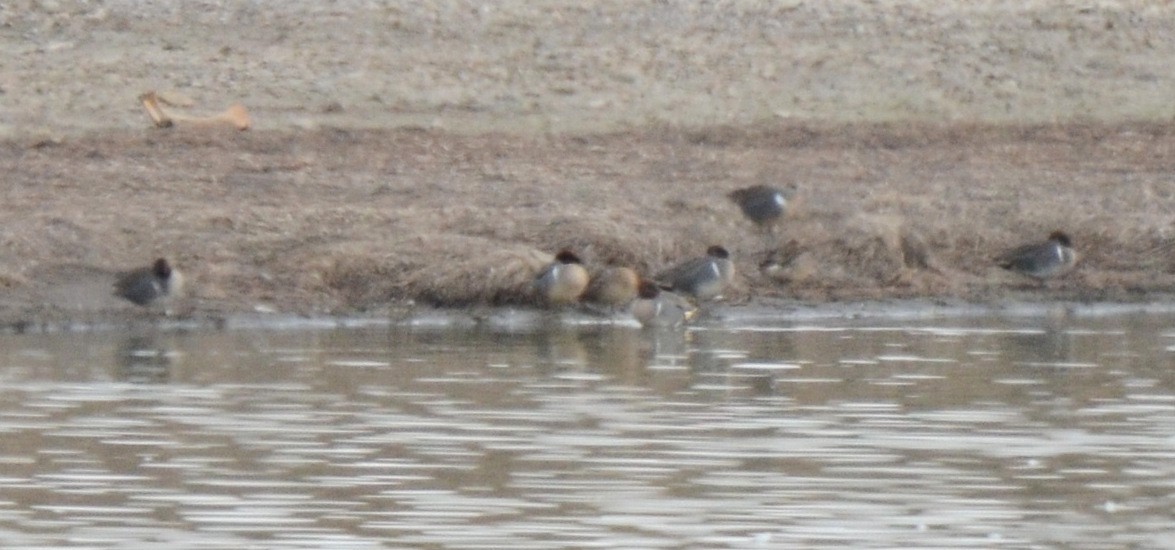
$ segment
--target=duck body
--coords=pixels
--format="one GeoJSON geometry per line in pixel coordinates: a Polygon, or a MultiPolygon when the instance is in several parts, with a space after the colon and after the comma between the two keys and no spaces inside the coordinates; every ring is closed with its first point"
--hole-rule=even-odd
{"type": "Polygon", "coordinates": [[[657,278],[666,284],[670,290],[688,295],[699,301],[703,301],[717,298],[734,281],[735,269],[729,258],[729,253],[725,248],[716,245],[708,248],[706,255],[683,262],[661,273],[657,278]]]}
{"type": "Polygon", "coordinates": [[[180,271],[171,266],[165,258],[159,258],[150,266],[137,269],[121,274],[115,283],[115,295],[141,306],[147,306],[158,301],[163,301],[181,294],[184,280],[180,271]]]}
{"type": "Polygon", "coordinates": [[[690,301],[683,297],[674,293],[662,290],[652,281],[644,280],[639,283],[639,296],[633,301],[631,313],[644,327],[674,327],[679,326],[693,318],[696,313],[696,309],[690,301]]]}
{"type": "Polygon", "coordinates": [[[782,188],[766,185],[755,185],[749,187],[737,189],[728,193],[727,197],[739,207],[744,216],[760,227],[774,231],[775,224],[787,214],[796,190],[794,186],[782,188]]]}
{"type": "Polygon", "coordinates": [[[583,296],[585,302],[609,308],[615,311],[630,303],[637,298],[638,292],[639,276],[632,268],[621,266],[610,266],[605,268],[592,277],[583,296]]]}
{"type": "Polygon", "coordinates": [[[584,293],[589,283],[589,277],[579,258],[572,251],[564,250],[557,254],[555,260],[549,264],[535,277],[532,286],[539,301],[548,306],[559,306],[571,304],[577,302],[584,293]]]}
{"type": "Polygon", "coordinates": [[[1074,268],[1078,259],[1078,253],[1073,249],[1071,240],[1068,235],[1060,231],[1054,231],[1045,242],[1027,244],[1013,249],[996,258],[997,265],[1001,268],[1027,276],[1041,282],[1066,274],[1074,268]]]}

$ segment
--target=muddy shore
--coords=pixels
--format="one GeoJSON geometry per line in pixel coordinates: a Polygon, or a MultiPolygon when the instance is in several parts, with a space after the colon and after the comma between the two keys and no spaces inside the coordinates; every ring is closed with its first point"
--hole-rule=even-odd
{"type": "Polygon", "coordinates": [[[983,302],[1019,295],[1029,300],[1138,301],[1164,296],[1175,287],[1170,243],[1175,135],[1165,124],[934,127],[929,125],[845,125],[655,130],[583,136],[460,135],[420,130],[215,131],[201,130],[105,132],[52,143],[7,142],[0,150],[0,165],[8,182],[0,279],[4,286],[0,315],[10,321],[133,308],[108,296],[113,272],[167,254],[189,275],[195,312],[273,311],[314,315],[355,313],[412,306],[526,305],[529,279],[554,250],[572,246],[593,266],[613,258],[651,274],[716,242],[731,249],[740,273],[731,302],[784,298],[807,302],[933,297],[983,302]],[[1069,231],[1083,257],[1077,271],[1044,287],[995,267],[993,256],[1025,240],[1041,238],[1055,227],[1069,231]],[[731,188],[778,179],[798,182],[803,201],[773,236],[758,230],[723,195],[731,188]],[[769,257],[783,262],[802,255],[807,268],[781,280],[758,269],[769,257]]]}
{"type": "Polygon", "coordinates": [[[915,298],[984,303],[1007,300],[1160,301],[1175,293],[1175,142],[1169,98],[1175,96],[1175,7],[1000,3],[872,6],[844,3],[737,2],[718,10],[682,3],[576,3],[421,6],[290,3],[291,9],[227,2],[199,12],[137,3],[34,2],[0,10],[0,43],[13,61],[0,79],[0,164],[4,192],[0,266],[0,324],[9,325],[133,318],[144,312],[109,295],[114,273],[169,255],[192,282],[182,315],[203,318],[264,311],[304,315],[369,315],[441,306],[526,305],[530,276],[556,249],[573,246],[594,266],[613,258],[649,274],[718,242],[732,250],[740,275],[727,303],[765,305],[915,298]],[[135,98],[147,89],[178,89],[212,112],[235,100],[250,107],[253,130],[153,128],[135,98]],[[994,267],[994,255],[1056,229],[1068,230],[1083,258],[1076,272],[1043,287],[994,267]],[[731,189],[752,184],[795,182],[802,202],[773,236],[757,231],[724,196],[731,189]],[[765,274],[759,267],[767,259],[793,268],[765,274]]]}

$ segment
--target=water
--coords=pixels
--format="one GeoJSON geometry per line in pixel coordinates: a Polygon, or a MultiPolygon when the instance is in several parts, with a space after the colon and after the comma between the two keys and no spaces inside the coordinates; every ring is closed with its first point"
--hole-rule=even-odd
{"type": "Polygon", "coordinates": [[[0,336],[0,540],[4,548],[637,548],[816,548],[820,547],[1079,548],[1170,548],[1175,499],[1175,315],[1124,314],[1063,318],[1026,316],[913,319],[730,320],[681,332],[647,332],[623,326],[583,326],[538,333],[482,329],[376,327],[323,330],[153,331],[0,336]]]}

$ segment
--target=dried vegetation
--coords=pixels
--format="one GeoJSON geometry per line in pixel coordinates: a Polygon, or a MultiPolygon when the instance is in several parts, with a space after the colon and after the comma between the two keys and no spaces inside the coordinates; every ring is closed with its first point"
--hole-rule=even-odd
{"type": "Polygon", "coordinates": [[[219,311],[250,310],[259,305],[295,312],[353,312],[413,302],[445,306],[528,303],[529,278],[561,247],[575,248],[591,267],[613,259],[650,274],[719,242],[731,250],[741,275],[733,300],[778,296],[815,300],[932,296],[986,300],[1026,287],[1023,280],[997,270],[990,259],[1003,250],[1059,228],[1069,231],[1084,258],[1077,272],[1050,285],[1040,297],[1132,299],[1140,293],[1172,290],[1175,136],[1165,124],[1090,124],[1015,127],[972,125],[787,125],[746,128],[659,129],[591,136],[465,136],[418,130],[332,130],[232,133],[196,130],[151,130],[87,135],[52,143],[7,142],[0,145],[0,168],[6,173],[5,227],[0,249],[0,276],[9,318],[39,309],[37,288],[60,283],[37,275],[55,264],[80,264],[111,272],[167,254],[188,272],[198,304],[219,311]],[[771,235],[754,227],[724,195],[733,188],[763,182],[797,182],[804,204],[771,235]]]}

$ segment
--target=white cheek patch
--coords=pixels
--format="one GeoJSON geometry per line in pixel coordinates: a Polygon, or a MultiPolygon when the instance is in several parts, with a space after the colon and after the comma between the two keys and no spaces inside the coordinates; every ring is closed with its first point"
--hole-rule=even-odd
{"type": "Polygon", "coordinates": [[[710,270],[714,277],[719,278],[721,277],[721,273],[719,267],[717,263],[712,261],[710,264],[710,270]]]}
{"type": "Polygon", "coordinates": [[[776,204],[781,207],[784,206],[786,201],[781,193],[774,193],[773,197],[776,204]]]}

